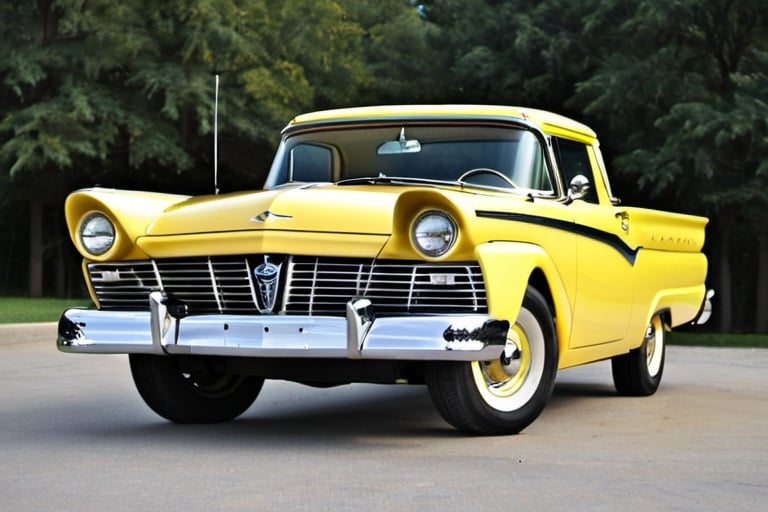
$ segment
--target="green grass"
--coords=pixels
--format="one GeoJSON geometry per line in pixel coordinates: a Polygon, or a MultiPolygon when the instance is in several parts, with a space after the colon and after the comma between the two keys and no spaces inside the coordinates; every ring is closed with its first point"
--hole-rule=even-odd
{"type": "Polygon", "coordinates": [[[711,333],[703,333],[683,331],[673,331],[669,336],[668,341],[671,345],[694,346],[725,347],[768,348],[768,335],[754,334],[733,334],[711,333]]]}
{"type": "MultiPolygon", "coordinates": [[[[91,305],[90,299],[29,298],[19,297],[0,297],[0,324],[17,323],[50,322],[58,321],[63,310],[69,307],[87,307],[91,305]]],[[[735,334],[703,333],[692,331],[673,331],[669,336],[668,341],[670,345],[696,346],[768,348],[768,335],[748,334],[735,334]]]]}
{"type": "Polygon", "coordinates": [[[0,324],[17,323],[50,322],[58,321],[63,310],[69,307],[74,307],[89,306],[92,302],[88,299],[33,298],[17,297],[0,297],[0,324]]]}

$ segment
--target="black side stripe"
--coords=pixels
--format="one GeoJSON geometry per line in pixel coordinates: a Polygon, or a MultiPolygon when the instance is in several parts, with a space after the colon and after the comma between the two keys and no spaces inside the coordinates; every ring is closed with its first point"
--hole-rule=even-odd
{"type": "Polygon", "coordinates": [[[476,210],[476,215],[479,217],[491,218],[535,224],[574,233],[597,241],[606,244],[618,252],[633,266],[640,248],[633,249],[622,240],[618,235],[587,226],[582,225],[571,222],[539,216],[507,212],[476,210]]]}

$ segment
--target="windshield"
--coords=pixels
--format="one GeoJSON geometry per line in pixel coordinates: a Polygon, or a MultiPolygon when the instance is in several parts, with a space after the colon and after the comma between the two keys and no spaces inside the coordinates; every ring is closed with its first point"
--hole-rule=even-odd
{"type": "Polygon", "coordinates": [[[265,188],[273,188],[287,183],[334,182],[360,178],[403,178],[452,183],[461,182],[467,185],[553,193],[553,186],[538,139],[532,132],[520,128],[476,125],[439,126],[419,125],[391,125],[380,127],[350,127],[304,132],[289,137],[282,141],[265,188]]]}

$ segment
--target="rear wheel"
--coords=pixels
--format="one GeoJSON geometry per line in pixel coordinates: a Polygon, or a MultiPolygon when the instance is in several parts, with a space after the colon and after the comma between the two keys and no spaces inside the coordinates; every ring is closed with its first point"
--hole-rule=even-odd
{"type": "Polygon", "coordinates": [[[129,358],[132,375],[136,386],[142,398],[153,411],[164,418],[177,423],[212,423],[228,421],[238,416],[247,410],[257,397],[264,382],[263,378],[235,375],[217,372],[212,369],[201,359],[198,364],[181,366],[179,358],[139,354],[131,354],[129,358]]]}
{"type": "Polygon", "coordinates": [[[619,394],[630,396],[647,396],[655,393],[661,381],[665,362],[665,328],[661,315],[655,315],[648,326],[641,346],[623,355],[612,358],[612,373],[615,386],[619,394]]]}
{"type": "Polygon", "coordinates": [[[517,353],[514,357],[485,361],[436,363],[429,366],[425,375],[433,402],[444,419],[457,428],[470,433],[488,435],[517,433],[534,421],[542,411],[554,387],[558,356],[555,330],[551,312],[544,298],[534,289],[528,288],[518,317],[509,337],[515,342],[517,353]]]}

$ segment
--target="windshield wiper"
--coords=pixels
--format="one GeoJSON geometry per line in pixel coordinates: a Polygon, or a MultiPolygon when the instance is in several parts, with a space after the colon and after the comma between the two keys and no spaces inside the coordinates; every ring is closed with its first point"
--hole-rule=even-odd
{"type": "Polygon", "coordinates": [[[400,184],[404,185],[413,184],[442,185],[455,185],[459,183],[455,181],[447,181],[413,177],[402,177],[388,176],[381,174],[377,176],[350,178],[338,181],[336,185],[376,184],[400,184]]]}

